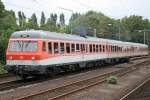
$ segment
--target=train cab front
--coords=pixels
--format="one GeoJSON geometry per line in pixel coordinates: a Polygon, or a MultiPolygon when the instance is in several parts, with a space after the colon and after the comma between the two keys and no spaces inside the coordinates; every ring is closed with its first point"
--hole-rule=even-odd
{"type": "Polygon", "coordinates": [[[9,72],[7,73],[11,73],[17,75],[23,75],[38,74],[39,72],[38,67],[40,66],[39,61],[41,58],[41,54],[39,48],[40,50],[40,41],[39,41],[36,39],[24,39],[20,38],[22,39],[11,39],[10,38],[9,43],[6,54],[6,62],[5,69],[9,72]]]}

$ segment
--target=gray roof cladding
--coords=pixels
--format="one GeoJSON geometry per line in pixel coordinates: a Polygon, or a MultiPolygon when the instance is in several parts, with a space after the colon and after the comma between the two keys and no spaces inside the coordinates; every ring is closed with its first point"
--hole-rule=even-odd
{"type": "Polygon", "coordinates": [[[82,37],[78,35],[74,35],[63,33],[50,32],[41,30],[28,30],[26,31],[19,31],[12,33],[11,38],[15,38],[13,39],[20,38],[33,38],[46,39],[50,39],[63,40],[76,41],[80,41],[95,42],[107,43],[114,44],[112,43],[117,44],[121,44],[119,45],[123,44],[126,45],[139,46],[143,46],[145,47],[146,45],[138,43],[125,42],[114,40],[99,38],[95,37],[91,37],[87,36],[86,38],[84,37],[82,37]]]}

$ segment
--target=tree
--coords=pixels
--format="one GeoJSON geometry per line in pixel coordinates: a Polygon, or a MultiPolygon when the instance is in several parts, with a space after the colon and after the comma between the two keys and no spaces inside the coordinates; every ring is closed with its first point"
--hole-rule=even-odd
{"type": "Polygon", "coordinates": [[[25,29],[26,27],[26,17],[24,13],[20,11],[19,10],[18,15],[19,25],[20,29],[25,29]]]}
{"type": "Polygon", "coordinates": [[[138,30],[144,29],[144,22],[143,24],[144,21],[142,16],[131,15],[130,17],[124,17],[121,21],[122,23],[126,28],[128,30],[131,32],[135,32],[133,31],[138,30]]]}
{"type": "Polygon", "coordinates": [[[125,28],[129,33],[131,37],[131,40],[129,41],[135,42],[139,42],[143,43],[144,39],[143,41],[143,38],[140,37],[144,34],[143,33],[139,33],[135,31],[138,30],[150,29],[150,24],[148,23],[150,23],[148,19],[143,19],[143,17],[142,16],[134,15],[130,15],[132,16],[122,18],[121,22],[125,28]],[[142,41],[139,41],[140,40],[142,41]]]}
{"type": "Polygon", "coordinates": [[[3,18],[4,25],[3,23],[4,27],[4,30],[10,30],[8,29],[12,30],[16,30],[17,26],[15,14],[15,12],[11,11],[5,11],[6,16],[3,18]]]}
{"type": "Polygon", "coordinates": [[[107,31],[109,31],[108,27],[108,23],[111,22],[111,18],[108,17],[101,13],[99,13],[92,11],[87,12],[85,15],[76,14],[73,14],[71,19],[70,20],[69,26],[71,27],[71,24],[72,22],[73,32],[75,34],[77,33],[76,30],[81,30],[83,33],[83,27],[84,29],[84,33],[86,30],[86,34],[92,36],[94,36],[94,30],[96,30],[97,35],[99,38],[100,34],[103,34],[103,38],[105,35],[105,37],[107,36],[106,33],[108,34],[109,32],[107,31]]]}
{"type": "Polygon", "coordinates": [[[60,25],[61,27],[65,25],[65,18],[63,13],[61,14],[60,15],[60,25]]]}
{"type": "Polygon", "coordinates": [[[50,17],[52,25],[54,25],[56,27],[57,18],[57,14],[51,14],[50,17]]]}
{"type": "Polygon", "coordinates": [[[5,10],[5,8],[1,0],[0,1],[0,18],[3,17],[5,10]]]}
{"type": "Polygon", "coordinates": [[[19,26],[22,27],[23,27],[23,18],[21,10],[20,12],[19,10],[18,14],[19,26]]]}
{"type": "Polygon", "coordinates": [[[70,19],[70,22],[75,20],[76,19],[81,16],[80,13],[73,13],[70,19]]]}
{"type": "Polygon", "coordinates": [[[37,18],[35,13],[33,13],[31,17],[28,21],[27,27],[30,29],[38,29],[38,27],[37,18]]]}
{"type": "Polygon", "coordinates": [[[41,15],[41,21],[40,22],[41,26],[45,24],[46,18],[44,12],[42,12],[41,15]]]}
{"type": "Polygon", "coordinates": [[[50,18],[48,18],[46,25],[47,28],[45,29],[48,29],[50,31],[58,31],[57,22],[57,14],[52,14],[54,13],[50,14],[50,18]]]}

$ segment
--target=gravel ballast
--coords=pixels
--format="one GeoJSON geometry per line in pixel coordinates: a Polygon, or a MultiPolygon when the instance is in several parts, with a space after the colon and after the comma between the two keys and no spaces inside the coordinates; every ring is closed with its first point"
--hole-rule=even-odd
{"type": "Polygon", "coordinates": [[[136,84],[139,84],[143,82],[145,80],[150,77],[150,65],[148,66],[143,66],[143,68],[140,68],[140,69],[126,75],[119,78],[119,81],[117,85],[114,85],[106,83],[101,84],[93,87],[87,90],[82,91],[78,93],[71,95],[67,97],[65,97],[65,100],[118,100],[124,95],[130,91],[138,85],[136,84]]]}

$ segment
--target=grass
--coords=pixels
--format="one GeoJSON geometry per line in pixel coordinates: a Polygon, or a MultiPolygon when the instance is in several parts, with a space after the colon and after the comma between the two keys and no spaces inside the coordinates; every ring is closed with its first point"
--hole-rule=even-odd
{"type": "Polygon", "coordinates": [[[8,71],[4,70],[4,67],[0,62],[0,75],[8,73],[6,72],[8,71]]]}
{"type": "Polygon", "coordinates": [[[118,79],[117,76],[110,76],[107,78],[107,82],[110,84],[117,84],[118,83],[118,79]]]}

